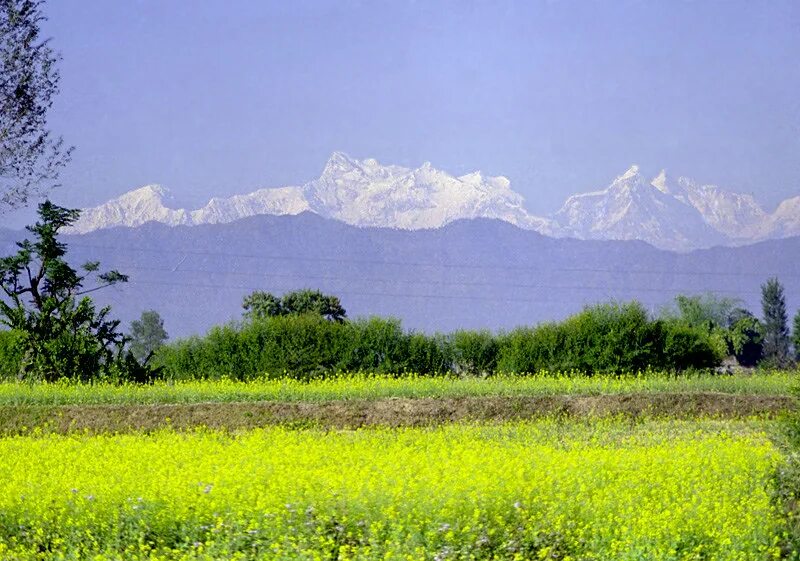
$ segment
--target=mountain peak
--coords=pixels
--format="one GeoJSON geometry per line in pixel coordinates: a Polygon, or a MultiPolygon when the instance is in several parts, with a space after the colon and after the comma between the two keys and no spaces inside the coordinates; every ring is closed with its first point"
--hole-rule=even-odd
{"type": "Polygon", "coordinates": [[[360,167],[358,162],[343,152],[339,151],[334,151],[328,159],[324,168],[323,175],[327,175],[349,171],[360,167]]]}
{"type": "Polygon", "coordinates": [[[638,165],[632,164],[627,171],[616,179],[621,180],[627,180],[639,176],[639,172],[640,170],[638,165]]]}
{"type": "Polygon", "coordinates": [[[120,201],[125,200],[129,201],[138,200],[154,199],[160,201],[170,196],[170,191],[164,187],[158,184],[149,184],[127,192],[114,199],[120,201]]]}

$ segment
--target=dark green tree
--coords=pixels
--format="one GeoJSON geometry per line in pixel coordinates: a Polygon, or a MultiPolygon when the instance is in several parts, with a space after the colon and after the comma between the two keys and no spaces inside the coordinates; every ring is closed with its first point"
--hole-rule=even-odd
{"type": "Polygon", "coordinates": [[[740,365],[751,367],[756,365],[763,357],[763,324],[750,312],[743,308],[736,308],[731,313],[728,320],[727,338],[729,346],[729,353],[734,355],[740,365]]]}
{"type": "Polygon", "coordinates": [[[262,291],[255,291],[244,298],[242,306],[245,311],[245,317],[252,319],[257,319],[284,315],[284,311],[282,307],[280,298],[277,297],[270,293],[262,291]]]}
{"type": "Polygon", "coordinates": [[[49,40],[40,38],[40,25],[46,19],[41,10],[42,0],[0,0],[0,213],[23,206],[29,198],[43,193],[56,186],[61,168],[69,161],[72,148],[65,148],[61,138],[53,138],[47,127],[47,114],[59,89],[58,54],[50,47],[49,40]]]}
{"type": "Polygon", "coordinates": [[[246,318],[255,319],[286,315],[312,314],[321,316],[331,321],[342,322],[346,319],[346,312],[337,296],[327,295],[318,290],[305,289],[286,293],[281,299],[264,291],[257,291],[245,297],[243,301],[243,306],[246,318]]]}
{"type": "Polygon", "coordinates": [[[772,365],[779,367],[786,367],[791,361],[789,346],[790,342],[787,313],[783,287],[777,278],[771,278],[761,286],[762,296],[761,300],[763,313],[763,332],[764,340],[763,344],[764,358],[772,365]]]}
{"type": "Polygon", "coordinates": [[[317,290],[304,289],[287,293],[281,298],[281,304],[286,314],[318,314],[332,321],[343,322],[346,318],[346,312],[339,301],[338,297],[331,295],[326,295],[317,290]]]}
{"type": "Polygon", "coordinates": [[[800,362],[800,310],[798,310],[793,319],[792,344],[793,342],[795,360],[800,362]]]}
{"type": "Polygon", "coordinates": [[[72,268],[65,259],[67,248],[58,238],[59,230],[77,220],[80,211],[62,208],[47,201],[38,206],[39,221],[28,229],[35,239],[18,242],[19,251],[14,255],[0,259],[0,287],[5,295],[0,300],[0,321],[17,333],[22,357],[19,377],[51,381],[63,378],[90,380],[99,377],[127,376],[136,363],[122,353],[126,339],[118,331],[119,321],[109,319],[110,307],[96,309],[88,293],[104,287],[127,281],[127,277],[115,270],[99,274],[99,262],[84,263],[81,273],[72,268]]]}
{"type": "Polygon", "coordinates": [[[135,320],[131,323],[130,332],[130,350],[136,359],[144,363],[148,362],[155,351],[162,346],[168,340],[168,335],[164,327],[164,322],[156,310],[149,310],[142,313],[139,320],[135,320]]]}

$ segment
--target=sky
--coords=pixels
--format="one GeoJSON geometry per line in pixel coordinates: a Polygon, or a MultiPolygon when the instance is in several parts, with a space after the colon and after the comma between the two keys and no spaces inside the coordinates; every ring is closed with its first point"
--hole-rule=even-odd
{"type": "MultiPolygon", "coordinates": [[[[249,192],[262,187],[300,184],[318,177],[330,153],[339,149],[354,157],[415,167],[426,161],[456,175],[476,170],[508,177],[534,214],[554,213],[569,194],[602,188],[634,163],[653,176],[661,169],[753,195],[771,210],[781,199],[800,193],[800,1],[702,1],[505,2],[435,1],[163,1],[51,0],[43,7],[49,18],[44,30],[63,57],[61,92],[49,118],[52,129],[77,149],[53,199],[69,206],[91,206],[145,184],[159,183],[172,190],[176,204],[197,207],[211,197],[249,192]]],[[[16,227],[28,215],[24,212],[1,218],[16,227]]]]}

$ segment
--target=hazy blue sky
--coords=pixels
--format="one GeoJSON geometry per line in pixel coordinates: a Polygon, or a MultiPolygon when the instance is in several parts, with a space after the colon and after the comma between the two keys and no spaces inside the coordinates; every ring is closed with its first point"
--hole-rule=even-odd
{"type": "Polygon", "coordinates": [[[180,203],[200,204],[211,196],[250,191],[258,187],[298,184],[318,176],[330,152],[340,149],[356,157],[414,166],[426,161],[455,174],[477,169],[508,176],[534,213],[554,212],[567,194],[600,188],[634,162],[653,175],[661,168],[753,194],[768,206],[800,190],[800,1],[682,2],[431,2],[165,1],[51,0],[45,8],[50,18],[46,30],[62,53],[62,90],[50,122],[78,150],[56,198],[71,205],[91,205],[141,185],[155,181],[171,188],[180,203]]]}

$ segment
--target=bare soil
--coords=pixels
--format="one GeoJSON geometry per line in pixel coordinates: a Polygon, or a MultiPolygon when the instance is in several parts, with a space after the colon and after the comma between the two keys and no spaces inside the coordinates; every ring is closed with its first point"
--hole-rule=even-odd
{"type": "Polygon", "coordinates": [[[609,416],[692,418],[700,416],[726,418],[746,417],[755,415],[771,417],[796,409],[795,399],[784,396],[738,395],[718,393],[675,393],[584,396],[489,397],[455,398],[394,398],[370,401],[220,403],[133,405],[8,406],[0,407],[0,434],[26,434],[38,427],[48,432],[64,433],[87,431],[91,433],[110,432],[152,431],[170,427],[181,430],[203,427],[232,430],[278,425],[298,427],[317,426],[336,428],[423,426],[462,421],[510,421],[552,416],[578,417],[609,416]]]}

